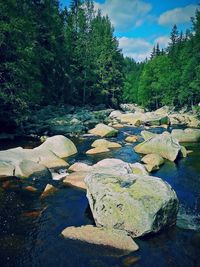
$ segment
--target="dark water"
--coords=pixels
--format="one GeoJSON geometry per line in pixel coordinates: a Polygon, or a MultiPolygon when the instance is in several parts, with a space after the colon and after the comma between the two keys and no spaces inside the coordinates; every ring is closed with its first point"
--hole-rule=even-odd
{"type": "MultiPolygon", "coordinates": [[[[162,232],[152,237],[137,240],[140,250],[127,256],[122,256],[116,251],[106,248],[63,239],[60,234],[63,229],[68,226],[79,226],[94,223],[88,206],[88,202],[84,191],[64,186],[60,182],[54,181],[53,184],[59,188],[58,192],[47,198],[42,200],[38,197],[48,181],[45,178],[41,181],[37,181],[27,180],[21,183],[17,182],[14,183],[14,188],[0,192],[0,267],[42,267],[116,267],[127,266],[126,258],[132,256],[135,263],[128,266],[144,267],[189,267],[196,267],[200,266],[200,168],[199,160],[200,158],[200,144],[186,144],[187,149],[194,151],[187,158],[179,160],[177,163],[166,162],[154,175],[160,177],[170,183],[176,191],[180,201],[180,211],[178,217],[177,226],[162,232]],[[26,185],[33,185],[38,188],[38,193],[26,192],[20,189],[26,185]]],[[[77,155],[67,160],[71,163],[79,160],[80,161],[92,164],[102,159],[112,157],[119,158],[125,161],[133,163],[140,160],[140,156],[133,151],[133,145],[129,146],[125,146],[124,139],[127,133],[139,134],[141,129],[131,128],[125,128],[119,132],[117,139],[123,146],[122,148],[111,152],[93,156],[86,156],[85,151],[89,149],[93,139],[87,139],[75,140],[79,151],[77,155]]],[[[158,128],[152,130],[159,133],[163,130],[158,128]]]]}

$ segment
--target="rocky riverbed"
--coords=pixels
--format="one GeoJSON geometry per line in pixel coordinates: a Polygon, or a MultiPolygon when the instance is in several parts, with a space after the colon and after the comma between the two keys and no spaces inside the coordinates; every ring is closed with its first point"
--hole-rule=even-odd
{"type": "MultiPolygon", "coordinates": [[[[14,256],[25,247],[23,260],[15,266],[37,266],[35,259],[28,260],[27,253],[39,257],[39,261],[44,260],[51,266],[67,264],[78,266],[127,266],[137,262],[143,266],[149,266],[147,252],[157,239],[155,247],[161,255],[162,246],[166,247],[168,235],[169,242],[175,242],[173,248],[179,248],[184,258],[181,262],[181,266],[191,261],[190,265],[195,266],[196,257],[192,254],[199,249],[198,221],[199,211],[198,185],[200,179],[198,169],[199,149],[200,131],[197,124],[194,130],[194,120],[190,118],[190,122],[184,123],[186,130],[172,130],[172,121],[169,109],[165,108],[150,113],[128,106],[130,112],[114,111],[103,111],[106,115],[105,119],[100,120],[77,139],[70,140],[63,135],[46,136],[52,132],[40,132],[44,142],[32,149],[14,148],[8,150],[0,151],[1,216],[0,223],[3,231],[0,237],[0,242],[3,246],[2,259],[5,266],[12,266],[14,256]],[[189,257],[184,251],[179,239],[184,236],[192,239],[186,245],[190,252],[189,257]],[[53,244],[60,247],[59,255],[68,255],[68,259],[58,259],[53,251],[53,244]],[[175,227],[178,212],[178,226],[188,230],[179,230],[175,227]],[[187,180],[196,175],[191,182],[192,188],[187,180]],[[190,208],[194,210],[193,214],[187,212],[190,208]],[[63,247],[67,246],[71,250],[67,252],[63,247]],[[188,174],[190,169],[188,164],[194,166],[188,174]],[[183,179],[184,184],[176,178],[183,179]],[[47,254],[49,259],[43,257],[47,254]],[[91,242],[94,248],[91,250],[91,242]],[[144,239],[134,239],[139,237],[144,239]]],[[[171,261],[162,260],[162,264],[158,262],[156,266],[175,266],[178,257],[174,254],[171,261]]],[[[153,257],[149,262],[157,261],[153,251],[153,257]]],[[[178,122],[175,126],[183,126],[183,122],[178,122]]],[[[195,118],[195,124],[199,119],[195,118]]]]}

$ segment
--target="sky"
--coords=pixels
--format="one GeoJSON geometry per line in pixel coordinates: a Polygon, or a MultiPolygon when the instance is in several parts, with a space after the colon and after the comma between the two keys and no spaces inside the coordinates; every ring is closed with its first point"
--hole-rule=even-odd
{"type": "MultiPolygon", "coordinates": [[[[119,42],[119,46],[122,50],[123,54],[134,59],[138,62],[145,60],[145,58],[150,56],[153,47],[158,42],[161,48],[165,48],[169,41],[169,36],[174,23],[178,26],[179,31],[185,32],[186,28],[191,28],[191,17],[194,17],[196,9],[200,0],[127,0],[95,0],[95,9],[101,9],[103,15],[108,15],[115,29],[115,34],[117,37],[119,42]]],[[[69,5],[70,0],[60,0],[62,7],[69,5]]]]}

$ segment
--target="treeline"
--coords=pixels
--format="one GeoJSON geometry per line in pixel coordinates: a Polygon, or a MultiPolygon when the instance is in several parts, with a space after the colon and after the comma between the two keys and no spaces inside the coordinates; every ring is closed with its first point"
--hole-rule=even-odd
{"type": "Polygon", "coordinates": [[[95,13],[93,1],[89,0],[82,1],[78,0],[71,1],[70,9],[61,9],[57,0],[7,0],[5,1],[0,1],[0,124],[2,129],[20,125],[33,110],[38,106],[50,104],[55,105],[63,104],[84,105],[88,103],[95,105],[102,103],[113,107],[117,106],[122,95],[123,75],[123,57],[119,49],[117,40],[114,36],[112,26],[108,17],[102,16],[100,11],[95,13]]]}
{"type": "Polygon", "coordinates": [[[150,59],[142,63],[137,63],[130,59],[126,59],[126,75],[123,94],[125,102],[134,102],[149,108],[154,109],[166,105],[181,107],[185,105],[190,106],[200,103],[200,12],[198,9],[195,16],[192,20],[192,28],[184,33],[178,31],[177,27],[175,24],[171,33],[169,45],[165,51],[159,49],[159,43],[154,47],[150,59]]]}

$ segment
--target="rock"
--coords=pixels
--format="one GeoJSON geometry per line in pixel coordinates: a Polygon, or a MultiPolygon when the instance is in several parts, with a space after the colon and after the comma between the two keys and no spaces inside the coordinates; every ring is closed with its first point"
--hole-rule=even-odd
{"type": "Polygon", "coordinates": [[[145,141],[151,138],[156,136],[156,134],[145,130],[141,132],[141,135],[145,141]]]}
{"type": "Polygon", "coordinates": [[[125,140],[127,142],[128,142],[132,143],[137,142],[138,138],[137,136],[133,135],[132,136],[128,136],[125,140]]]}
{"type": "Polygon", "coordinates": [[[118,110],[115,110],[111,112],[109,116],[109,118],[114,119],[119,119],[122,114],[122,112],[118,110]]]}
{"type": "Polygon", "coordinates": [[[85,172],[89,171],[88,172],[92,170],[92,166],[86,164],[81,162],[78,162],[74,163],[74,164],[70,166],[68,170],[75,172],[77,172],[81,171],[85,172]]]}
{"type": "Polygon", "coordinates": [[[70,175],[69,174],[66,169],[61,172],[59,172],[51,171],[52,178],[53,180],[60,181],[66,178],[66,176],[70,175]]]}
{"type": "Polygon", "coordinates": [[[86,185],[84,181],[85,177],[89,174],[89,172],[83,171],[79,171],[72,173],[67,176],[63,181],[64,184],[68,185],[82,189],[86,190],[86,185]]]}
{"type": "Polygon", "coordinates": [[[145,166],[146,170],[150,173],[151,172],[159,169],[159,167],[155,165],[147,164],[145,164],[145,166]]]}
{"type": "Polygon", "coordinates": [[[104,147],[98,147],[91,149],[86,152],[86,154],[90,155],[102,153],[109,152],[110,150],[108,148],[104,147]]]}
{"type": "Polygon", "coordinates": [[[166,183],[159,178],[149,176],[135,175],[117,175],[104,173],[102,174],[93,174],[89,175],[84,179],[87,186],[87,196],[95,222],[98,227],[105,227],[105,228],[122,230],[128,232],[131,236],[136,237],[143,236],[150,233],[156,233],[162,229],[175,224],[178,210],[178,200],[175,192],[170,185],[166,183]]]}
{"type": "Polygon", "coordinates": [[[187,157],[188,152],[184,146],[181,146],[181,151],[180,156],[184,158],[187,157]]]}
{"type": "Polygon", "coordinates": [[[53,185],[49,184],[47,184],[43,192],[40,197],[43,198],[44,198],[56,192],[57,190],[53,185]]]}
{"type": "Polygon", "coordinates": [[[129,113],[127,114],[122,114],[120,117],[121,124],[122,123],[128,123],[130,125],[136,126],[140,126],[142,123],[144,119],[144,114],[140,113],[129,113]]]}
{"type": "Polygon", "coordinates": [[[37,177],[38,178],[47,177],[51,178],[51,174],[50,172],[45,166],[35,162],[28,160],[22,160],[15,168],[15,176],[21,178],[37,177]]]}
{"type": "Polygon", "coordinates": [[[141,259],[139,258],[141,257],[135,256],[130,256],[126,258],[123,260],[123,265],[129,267],[127,266],[132,266],[141,259]]]}
{"type": "Polygon", "coordinates": [[[164,134],[159,134],[147,140],[142,143],[137,145],[134,149],[137,153],[146,154],[157,154],[164,158],[169,160],[171,161],[175,161],[179,154],[181,150],[181,147],[176,139],[175,139],[167,132],[162,133],[164,134]]]}
{"type": "Polygon", "coordinates": [[[135,163],[133,164],[129,164],[132,170],[132,173],[138,175],[149,175],[144,165],[143,165],[139,163],[135,163]]]}
{"type": "Polygon", "coordinates": [[[154,111],[155,114],[160,115],[165,115],[169,113],[173,108],[171,108],[168,106],[164,106],[154,111]]]}
{"type": "Polygon", "coordinates": [[[155,126],[168,125],[170,124],[170,120],[168,116],[162,116],[164,117],[160,116],[162,117],[158,116],[154,116],[156,117],[147,118],[145,122],[146,125],[151,126],[155,126]]]}
{"type": "MultiPolygon", "coordinates": [[[[160,155],[156,154],[149,154],[145,156],[140,160],[146,164],[153,166],[154,169],[154,167],[158,167],[163,164],[164,164],[164,160],[160,155]]],[[[147,170],[149,171],[148,168],[147,170]]]]}
{"type": "Polygon", "coordinates": [[[96,127],[95,128],[90,130],[89,133],[94,134],[98,136],[105,137],[113,137],[117,135],[118,131],[115,129],[111,127],[101,123],[101,124],[96,125],[96,127]]]}
{"type": "Polygon", "coordinates": [[[105,159],[98,162],[97,164],[93,165],[93,169],[92,172],[95,173],[102,173],[117,174],[122,175],[130,173],[132,173],[132,169],[129,163],[127,163],[119,159],[118,159],[108,158],[110,159],[105,159]]]}
{"type": "Polygon", "coordinates": [[[188,128],[184,130],[180,129],[176,129],[172,130],[172,134],[171,132],[172,137],[177,139],[180,142],[186,142],[184,143],[191,142],[200,142],[200,129],[192,129],[188,128]]]}
{"type": "Polygon", "coordinates": [[[39,149],[43,149],[52,151],[55,155],[61,158],[67,157],[73,155],[77,153],[77,151],[76,147],[72,141],[64,136],[60,135],[58,135],[56,136],[50,137],[42,144],[37,148],[39,149]]]}
{"type": "Polygon", "coordinates": [[[124,127],[124,125],[119,123],[115,124],[113,124],[112,127],[118,129],[120,129],[124,127]]]}
{"type": "Polygon", "coordinates": [[[128,112],[139,112],[144,113],[144,109],[140,107],[136,104],[121,104],[120,107],[123,111],[128,112]]]}
{"type": "Polygon", "coordinates": [[[0,161],[0,180],[5,178],[8,177],[14,176],[14,172],[15,168],[11,163],[3,161],[0,161]]]}
{"type": "Polygon", "coordinates": [[[99,147],[104,148],[109,148],[107,149],[112,148],[121,148],[121,145],[115,142],[111,142],[104,139],[99,139],[95,141],[94,141],[91,146],[95,148],[99,147]]]}
{"type": "Polygon", "coordinates": [[[118,159],[114,159],[110,158],[112,159],[105,159],[100,161],[92,166],[88,166],[90,167],[89,169],[84,167],[81,169],[75,167],[74,170],[78,170],[66,177],[63,182],[68,185],[74,186],[82,189],[86,189],[86,186],[84,180],[89,174],[96,173],[104,173],[122,175],[130,174],[134,173],[141,174],[148,174],[143,165],[139,163],[131,164],[130,164],[118,159]]]}
{"type": "Polygon", "coordinates": [[[35,193],[36,192],[38,191],[37,188],[36,188],[32,186],[26,186],[24,189],[24,190],[35,193]]]}
{"type": "Polygon", "coordinates": [[[133,252],[138,250],[139,248],[137,244],[135,243],[131,237],[121,231],[108,229],[100,228],[95,227],[91,225],[85,225],[87,226],[75,227],[69,227],[63,230],[61,234],[66,238],[77,240],[97,245],[105,246],[125,251],[129,252],[133,252]]]}
{"type": "Polygon", "coordinates": [[[32,149],[24,149],[23,153],[26,158],[43,165],[50,169],[57,168],[59,168],[68,167],[69,165],[66,161],[60,158],[51,151],[49,150],[44,149],[40,147],[38,147],[31,150],[32,149]]]}

